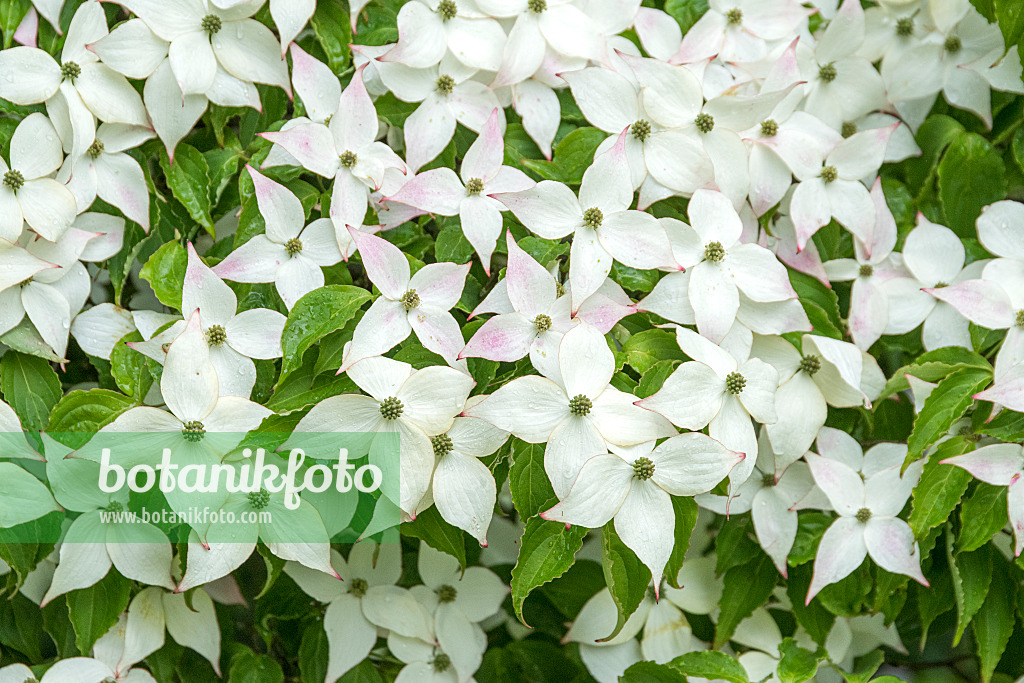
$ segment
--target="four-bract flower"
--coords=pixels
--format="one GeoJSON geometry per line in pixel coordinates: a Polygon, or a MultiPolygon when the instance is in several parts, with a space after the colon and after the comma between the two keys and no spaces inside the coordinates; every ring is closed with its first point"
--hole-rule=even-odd
{"type": "Polygon", "coordinates": [[[49,176],[59,169],[64,159],[61,142],[50,120],[41,113],[32,113],[19,123],[10,140],[10,166],[0,157],[0,238],[13,242],[19,238],[25,224],[43,238],[52,241],[58,240],[73,222],[77,213],[75,198],[69,189],[49,176]]]}
{"type": "Polygon", "coordinates": [[[353,240],[360,253],[368,278],[380,291],[380,295],[356,326],[350,346],[346,349],[339,372],[345,371],[360,360],[385,353],[414,332],[425,348],[438,354],[450,364],[454,364],[464,343],[459,325],[449,310],[459,302],[470,266],[444,262],[426,265],[413,274],[406,256],[398,247],[379,237],[350,229],[353,240]]]}
{"type": "MultiPolygon", "coordinates": [[[[316,0],[269,0],[269,11],[281,36],[281,53],[282,59],[289,46],[307,24],[316,9],[316,0]]],[[[219,8],[227,10],[239,6],[248,0],[211,0],[212,4],[219,8]]]]}
{"type": "Polygon", "coordinates": [[[750,301],[757,303],[775,303],[797,298],[785,268],[770,251],[756,244],[743,244],[741,240],[743,228],[742,221],[729,200],[719,192],[698,189],[693,195],[688,206],[690,226],[677,221],[672,236],[672,247],[675,258],[687,271],[670,273],[658,281],[651,294],[636,304],[640,310],[648,310],[674,321],[686,324],[696,323],[698,331],[713,342],[720,343],[732,327],[740,312],[742,294],[750,301]]]}
{"type": "Polygon", "coordinates": [[[585,462],[567,495],[555,506],[541,513],[541,518],[598,529],[614,518],[615,530],[623,541],[652,572],[657,596],[662,575],[675,543],[675,517],[671,496],[692,496],[711,491],[745,456],[698,432],[674,436],[652,449],[653,442],[593,457],[585,462]]]}
{"type": "Polygon", "coordinates": [[[775,395],[779,383],[777,369],[757,358],[749,358],[750,344],[737,345],[726,350],[685,327],[676,326],[676,339],[684,354],[694,360],[680,364],[668,378],[658,392],[635,404],[663,415],[676,426],[691,430],[699,430],[707,426],[709,435],[730,449],[746,455],[749,461],[733,470],[730,479],[733,484],[742,484],[751,473],[758,450],[758,441],[751,418],[761,424],[776,423],[775,395]]]}
{"type": "Polygon", "coordinates": [[[447,216],[459,215],[463,232],[479,256],[486,274],[490,275],[491,258],[502,229],[501,212],[509,209],[489,195],[525,191],[536,184],[519,169],[504,165],[504,143],[499,122],[500,110],[495,108],[483,130],[468,150],[462,162],[459,175],[445,167],[426,171],[415,176],[402,186],[398,192],[384,200],[404,203],[426,212],[447,216]]]}
{"type": "Polygon", "coordinates": [[[768,43],[792,35],[806,15],[804,8],[794,0],[766,4],[757,0],[711,0],[708,11],[687,32],[678,50],[669,60],[673,63],[689,64],[717,56],[726,62],[756,62],[764,58],[768,50],[768,43]]]}
{"type": "Polygon", "coordinates": [[[807,453],[805,457],[816,484],[826,495],[839,516],[826,531],[821,540],[814,564],[814,573],[806,599],[807,604],[823,588],[842,579],[857,569],[868,555],[878,566],[887,571],[909,576],[925,586],[929,585],[921,571],[919,546],[909,525],[897,517],[908,499],[921,474],[922,462],[918,461],[909,466],[901,478],[899,466],[882,470],[864,481],[858,473],[842,462],[807,453]]]}
{"type": "Polygon", "coordinates": [[[326,218],[317,219],[304,227],[305,213],[299,199],[284,186],[262,175],[252,167],[248,166],[260,212],[266,222],[266,234],[255,235],[214,267],[213,272],[225,279],[237,282],[258,283],[274,282],[277,290],[289,311],[302,296],[323,286],[325,281],[321,267],[334,265],[342,259],[331,220],[326,218]]]}
{"type": "Polygon", "coordinates": [[[633,405],[634,397],[610,386],[609,382],[615,370],[615,361],[603,335],[588,324],[577,324],[563,336],[558,353],[559,375],[542,377],[531,375],[515,379],[464,412],[468,416],[481,418],[529,443],[547,443],[544,466],[556,494],[562,499],[567,495],[584,463],[592,456],[607,452],[609,444],[622,447],[631,446],[675,434],[671,424],[661,416],[633,405]]]}
{"type": "Polygon", "coordinates": [[[404,4],[397,17],[398,43],[382,58],[387,61],[398,62],[414,68],[425,68],[438,64],[448,52],[468,67],[496,72],[501,65],[506,37],[500,24],[481,10],[473,0],[416,0],[404,4]]]}
{"type": "Polygon", "coordinates": [[[629,209],[633,201],[633,189],[625,154],[625,140],[627,131],[623,131],[613,148],[598,156],[584,174],[578,197],[564,184],[553,181],[543,181],[531,189],[520,192],[494,195],[496,199],[505,204],[528,229],[545,239],[560,239],[573,232],[570,256],[569,280],[571,284],[572,312],[577,312],[585,299],[596,291],[610,272],[613,260],[635,268],[676,267],[666,233],[651,214],[629,209]]]}
{"type": "Polygon", "coordinates": [[[306,169],[324,177],[334,179],[330,211],[330,216],[335,226],[339,248],[348,248],[350,243],[346,226],[361,226],[365,217],[370,189],[381,189],[386,169],[395,169],[405,172],[405,163],[385,144],[376,140],[379,126],[376,111],[363,82],[364,66],[359,69],[341,95],[335,110],[329,116],[329,122],[319,123],[315,122],[301,123],[276,132],[263,133],[262,137],[280,146],[306,169]]]}
{"type": "Polygon", "coordinates": [[[1015,541],[1014,554],[1019,556],[1024,548],[1024,482],[1024,446],[1006,443],[985,446],[973,452],[943,460],[941,464],[954,465],[967,471],[975,478],[995,486],[1007,486],[1006,496],[1008,515],[1015,541]]]}
{"type": "MultiPolygon", "coordinates": [[[[382,357],[363,359],[347,369],[348,378],[370,395],[343,394],[326,399],[314,406],[295,428],[295,434],[337,432],[368,435],[371,440],[375,433],[398,433],[400,440],[400,501],[395,501],[407,515],[416,516],[420,502],[429,486],[435,459],[431,438],[445,433],[451,428],[455,417],[462,409],[475,382],[471,377],[457,370],[442,366],[434,366],[415,371],[410,364],[382,357]]],[[[395,463],[383,463],[383,471],[394,471],[395,463]]]]}

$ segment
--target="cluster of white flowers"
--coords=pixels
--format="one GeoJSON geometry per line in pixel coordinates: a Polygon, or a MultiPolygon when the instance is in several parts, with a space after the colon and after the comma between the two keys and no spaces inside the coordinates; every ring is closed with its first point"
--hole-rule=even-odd
{"type": "MultiPolygon", "coordinates": [[[[756,539],[784,578],[798,530],[798,509],[835,513],[818,549],[806,602],[870,561],[926,585],[918,539],[902,516],[925,461],[908,464],[905,444],[861,445],[826,423],[831,408],[871,408],[887,381],[870,349],[881,338],[920,331],[925,350],[972,346],[971,326],[1008,331],[995,359],[993,382],[975,398],[1024,413],[1024,205],[1007,199],[986,207],[977,222],[977,239],[992,258],[968,259],[961,236],[919,214],[916,226],[901,236],[878,175],[881,165],[922,154],[913,137],[939,95],[992,127],[991,90],[1024,94],[1018,51],[966,0],[880,0],[866,11],[859,0],[717,0],[684,36],[673,16],[633,0],[409,0],[397,13],[397,43],[352,46],[353,68],[342,76],[295,44],[317,7],[309,0],[247,0],[85,0],[75,9],[58,58],[36,46],[39,16],[59,27],[59,3],[35,1],[9,49],[0,51],[0,96],[19,119],[0,167],[0,330],[7,344],[64,363],[71,337],[90,357],[109,360],[123,341],[163,369],[154,388],[102,428],[106,431],[162,433],[168,443],[256,429],[274,410],[252,399],[260,364],[289,359],[281,337],[304,298],[324,287],[331,268],[347,262],[376,294],[329,369],[350,379],[346,392],[309,399],[293,432],[399,433],[401,493],[390,503],[408,523],[429,509],[485,546],[501,490],[488,459],[511,437],[544,447],[543,468],[554,494],[540,518],[595,529],[609,524],[652,574],[652,594],[611,642],[595,643],[615,627],[615,606],[607,590],[592,599],[568,634],[596,679],[610,682],[641,658],[664,662],[696,648],[683,615],[716,612],[720,588],[700,551],[684,564],[701,596],[689,597],[661,581],[678,540],[673,497],[695,497],[700,507],[724,517],[751,512],[756,539]],[[210,106],[259,109],[266,86],[281,87],[303,112],[260,134],[266,142],[238,180],[252,191],[265,230],[209,258],[190,243],[176,312],[143,295],[127,309],[100,287],[108,263],[126,251],[127,221],[149,232],[156,162],[139,164],[137,148],[155,136],[165,148],[164,172],[210,106]],[[576,179],[535,181],[517,165],[504,133],[514,119],[550,162],[567,109],[607,136],[576,179]],[[425,215],[456,218],[491,287],[460,311],[473,261],[421,263],[389,240],[389,232],[425,215]],[[621,383],[625,318],[639,313],[672,332],[680,348],[656,351],[678,361],[643,398],[621,383]],[[790,275],[795,271],[829,284],[852,280],[847,329],[814,329],[790,275]],[[834,222],[856,256],[823,261],[814,235],[834,222]],[[307,222],[306,199],[287,185],[301,173],[319,177],[323,217],[307,222]],[[474,358],[514,365],[506,380],[475,396],[474,358]],[[521,245],[533,238],[568,242],[568,265],[535,259],[521,245]],[[238,288],[227,283],[273,283],[280,300],[239,307],[238,288]],[[411,335],[440,362],[425,366],[385,356],[411,335]],[[473,137],[456,170],[438,161],[462,125],[473,137]],[[649,271],[655,284],[640,296],[614,278],[615,269],[649,271]],[[411,105],[400,126],[376,110],[381,96],[411,105]],[[463,311],[488,318],[468,333],[463,311]]],[[[71,477],[95,477],[96,463],[62,459],[70,451],[45,439],[49,502],[0,519],[27,522],[58,507],[80,513],[34,588],[39,603],[98,582],[111,568],[147,585],[89,658],[58,663],[43,682],[69,680],[149,680],[130,669],[171,637],[219,665],[219,638],[211,598],[231,600],[224,584],[263,541],[299,586],[321,604],[330,648],[329,683],[367,657],[381,635],[404,667],[398,681],[470,681],[487,647],[479,622],[494,616],[509,591],[492,571],[459,563],[424,543],[418,554],[422,586],[401,589],[399,544],[357,542],[346,561],[328,542],[335,530],[313,500],[289,511],[278,493],[259,504],[316,531],[319,542],[292,542],[284,525],[247,527],[235,543],[206,543],[210,528],[194,528],[181,573],[164,532],[151,525],[105,530],[98,513],[128,501],[75,495],[71,477]],[[197,588],[188,606],[178,593],[197,588]]],[[[1009,491],[1006,498],[1018,556],[1024,544],[1024,453],[1018,444],[993,444],[946,461],[1009,491]]],[[[738,630],[732,641],[750,650],[739,659],[754,678],[774,673],[781,637],[763,625],[738,630]]],[[[873,621],[867,649],[900,641],[873,621]]],[[[19,415],[0,401],[0,425],[20,431],[19,415]]],[[[852,619],[845,640],[829,653],[837,664],[847,660],[852,619]]],[[[206,453],[213,461],[239,444],[230,438],[206,453]]],[[[237,493],[224,506],[257,507],[252,497],[237,493]]],[[[167,494],[173,509],[188,509],[189,496],[167,494]]],[[[353,2],[350,20],[355,29],[366,2],[353,2]]]]}

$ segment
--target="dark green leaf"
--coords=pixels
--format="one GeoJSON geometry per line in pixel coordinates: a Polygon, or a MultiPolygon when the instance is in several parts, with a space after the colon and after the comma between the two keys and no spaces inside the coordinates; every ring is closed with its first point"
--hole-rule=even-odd
{"type": "Polygon", "coordinates": [[[402,535],[419,538],[435,549],[448,554],[457,559],[464,569],[467,564],[466,555],[465,532],[451,525],[442,518],[436,507],[432,506],[418,515],[414,521],[401,524],[401,531],[402,535]]]}
{"type": "Polygon", "coordinates": [[[938,176],[939,194],[948,225],[955,232],[962,237],[972,237],[976,235],[975,222],[984,206],[1006,198],[1007,188],[1004,162],[988,141],[978,134],[964,132],[957,135],[951,142],[938,166],[938,176]]]}
{"type": "Polygon", "coordinates": [[[956,549],[960,553],[969,553],[984,545],[1008,523],[1007,500],[1007,487],[996,486],[979,481],[973,493],[963,503],[960,513],[961,526],[956,549]]]}
{"type": "Polygon", "coordinates": [[[978,655],[981,667],[981,678],[984,683],[988,683],[1006,648],[1015,625],[1016,582],[1011,580],[1003,562],[993,562],[992,582],[1000,589],[988,591],[983,603],[972,622],[978,655]]]}
{"type": "Polygon", "coordinates": [[[792,638],[785,638],[779,646],[781,657],[777,670],[777,677],[781,683],[802,683],[814,677],[818,667],[818,658],[815,653],[798,646],[792,638]]]}
{"type": "Polygon", "coordinates": [[[684,654],[672,660],[668,665],[687,676],[695,676],[703,678],[724,680],[733,683],[748,683],[746,671],[740,663],[731,656],[722,652],[712,651],[698,651],[684,654]]]}
{"type": "Polygon", "coordinates": [[[344,327],[366,301],[371,298],[369,292],[359,287],[344,285],[330,285],[309,292],[298,300],[289,313],[282,335],[283,363],[279,382],[283,382],[292,372],[301,366],[304,353],[314,343],[326,335],[344,327]]]}
{"type": "Polygon", "coordinates": [[[142,268],[139,276],[149,282],[158,300],[166,306],[180,310],[181,306],[182,289],[188,260],[187,251],[176,240],[164,244],[152,255],[142,268]]]}
{"type": "Polygon", "coordinates": [[[812,276],[790,269],[789,274],[791,284],[800,297],[800,301],[817,333],[839,339],[843,338],[843,326],[836,293],[812,276]]]}
{"type": "Polygon", "coordinates": [[[131,582],[125,578],[115,569],[111,569],[104,578],[90,587],[71,591],[66,596],[69,614],[76,636],[76,642],[82,656],[88,656],[95,642],[116,623],[120,614],[127,609],[130,595],[131,582]]]}
{"type": "Polygon", "coordinates": [[[666,329],[651,329],[632,336],[623,344],[621,352],[625,358],[625,362],[642,375],[659,362],[670,359],[683,361],[685,357],[679,347],[674,332],[666,329]]]}
{"type": "Polygon", "coordinates": [[[70,448],[79,448],[87,442],[94,432],[115,419],[119,414],[134,404],[130,399],[116,392],[100,389],[73,391],[63,397],[54,408],[51,414],[48,432],[52,437],[70,448]]]}
{"type": "Polygon", "coordinates": [[[664,7],[665,12],[674,18],[679,24],[682,32],[684,36],[708,9],[708,0],[666,0],[664,7]]]}
{"type": "Polygon", "coordinates": [[[604,526],[602,537],[602,563],[606,583],[617,609],[617,622],[613,631],[601,640],[609,640],[619,633],[629,617],[638,607],[643,600],[651,580],[651,572],[621,540],[614,528],[614,522],[610,521],[604,526]]]}
{"type": "Polygon", "coordinates": [[[178,143],[172,164],[165,154],[161,154],[160,164],[166,176],[167,184],[174,196],[186,209],[189,215],[211,235],[215,237],[214,224],[211,216],[210,189],[210,171],[206,158],[196,148],[184,143],[178,143]]]}
{"type": "Polygon", "coordinates": [[[671,554],[665,568],[665,574],[670,585],[675,588],[681,588],[678,581],[678,574],[684,562],[684,558],[689,547],[690,537],[697,520],[698,507],[693,499],[688,497],[672,496],[672,500],[675,518],[675,543],[671,554]]]}
{"type": "Polygon", "coordinates": [[[317,4],[317,9],[310,21],[315,35],[328,58],[328,64],[335,74],[341,74],[348,68],[351,58],[349,45],[352,41],[352,34],[347,3],[342,0],[321,0],[317,4]]]}
{"type": "Polygon", "coordinates": [[[254,653],[249,650],[233,658],[228,678],[228,683],[284,683],[284,674],[280,664],[268,655],[254,653]]]}
{"type": "Polygon", "coordinates": [[[114,346],[110,354],[111,372],[119,388],[126,394],[135,399],[135,403],[141,404],[153,383],[153,375],[149,368],[150,359],[139,352],[127,346],[127,342],[135,342],[142,341],[142,336],[138,331],[134,331],[119,340],[114,346]]]}
{"type": "Polygon", "coordinates": [[[991,380],[991,372],[986,369],[967,367],[953,372],[938,383],[926,400],[914,423],[914,428],[908,441],[908,463],[918,459],[926,448],[937,441],[948,432],[953,423],[964,415],[973,402],[973,395],[984,389],[991,380]]]}
{"type": "Polygon", "coordinates": [[[593,127],[583,127],[572,131],[554,147],[554,157],[552,161],[543,161],[526,159],[521,162],[526,168],[533,171],[545,179],[558,181],[568,184],[580,184],[585,171],[592,164],[596,148],[609,136],[605,132],[593,127]]]}
{"type": "Polygon", "coordinates": [[[679,670],[667,664],[658,664],[652,661],[639,661],[629,667],[619,679],[619,683],[686,683],[687,679],[679,670]]]}
{"type": "Polygon", "coordinates": [[[298,656],[298,664],[302,683],[323,683],[326,677],[329,652],[329,647],[326,633],[322,624],[318,623],[312,623],[304,630],[298,656]]]}
{"type": "Polygon", "coordinates": [[[532,590],[563,575],[575,563],[575,555],[582,546],[583,539],[588,531],[585,527],[573,526],[567,529],[564,523],[543,520],[539,517],[532,517],[527,521],[521,541],[518,560],[512,572],[511,586],[513,607],[518,618],[525,624],[523,613],[523,604],[532,590]]]}
{"type": "Polygon", "coordinates": [[[925,465],[919,483],[915,486],[912,496],[913,506],[908,522],[916,537],[920,540],[930,529],[947,521],[960,501],[971,479],[970,475],[961,468],[949,465],[940,464],[940,459],[962,454],[967,448],[963,439],[944,442],[941,455],[932,456],[925,465]]]}
{"type": "Polygon", "coordinates": [[[23,429],[31,431],[37,431],[45,429],[48,423],[51,409],[56,405],[62,394],[61,382],[49,362],[41,358],[9,350],[0,359],[0,387],[6,400],[14,410],[21,422],[23,429]]]}
{"type": "Polygon", "coordinates": [[[912,363],[905,365],[894,372],[880,395],[879,400],[909,388],[909,383],[906,377],[908,374],[925,381],[935,383],[943,379],[956,370],[966,368],[990,369],[991,365],[979,354],[961,347],[945,347],[919,355],[912,363]]]}
{"type": "Polygon", "coordinates": [[[0,29],[3,33],[3,49],[11,48],[14,34],[22,20],[32,7],[30,0],[8,0],[0,4],[0,29]]]}
{"type": "Polygon", "coordinates": [[[1019,44],[1024,36],[1024,5],[1018,0],[992,0],[995,16],[1004,39],[1005,48],[1010,49],[1019,44]]]}
{"type": "Polygon", "coordinates": [[[946,550],[957,609],[957,626],[953,641],[954,646],[958,644],[966,629],[985,601],[990,588],[992,577],[992,561],[990,550],[986,548],[954,556],[952,549],[951,534],[949,532],[946,550]]]}
{"type": "Polygon", "coordinates": [[[512,462],[509,474],[509,484],[514,505],[522,519],[531,518],[543,509],[549,501],[553,501],[556,497],[544,468],[545,444],[530,444],[513,437],[511,444],[511,452],[512,462]]]}
{"type": "Polygon", "coordinates": [[[715,632],[714,647],[719,648],[729,641],[739,623],[753,613],[754,609],[763,605],[770,595],[775,586],[778,575],[769,557],[763,553],[759,553],[750,563],[730,568],[723,578],[723,592],[719,603],[721,610],[715,632]]]}

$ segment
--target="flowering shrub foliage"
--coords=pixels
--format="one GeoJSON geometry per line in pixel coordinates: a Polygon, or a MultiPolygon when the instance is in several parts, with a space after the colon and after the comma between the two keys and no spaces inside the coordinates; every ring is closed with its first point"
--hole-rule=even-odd
{"type": "MultiPolygon", "coordinates": [[[[590,681],[1011,681],[1024,674],[1024,92],[1020,64],[1024,14],[1016,0],[352,0],[6,0],[0,1],[0,456],[0,683],[190,682],[275,683],[590,681]],[[99,431],[195,446],[230,464],[240,442],[284,455],[297,438],[336,433],[399,434],[395,489],[343,510],[306,490],[295,501],[266,488],[227,495],[222,510],[274,512],[215,540],[213,523],[131,524],[109,515],[143,510],[145,495],[101,493],[81,448],[99,431]]],[[[181,513],[195,502],[181,490],[165,502],[181,513]]]]}

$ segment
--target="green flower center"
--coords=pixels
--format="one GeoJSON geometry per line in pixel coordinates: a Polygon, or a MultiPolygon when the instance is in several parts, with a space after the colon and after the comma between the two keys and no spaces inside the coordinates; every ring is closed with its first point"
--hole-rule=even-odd
{"type": "Polygon", "coordinates": [[[800,370],[806,373],[810,376],[812,376],[818,372],[821,368],[821,359],[816,355],[810,354],[812,355],[803,356],[800,362],[800,370]]]}
{"type": "Polygon", "coordinates": [[[531,12],[535,14],[539,14],[547,10],[547,4],[546,0],[529,0],[528,4],[528,8],[531,12]]]}
{"type": "Polygon", "coordinates": [[[651,126],[649,122],[643,119],[639,119],[631,127],[631,133],[636,140],[643,142],[648,138],[651,132],[651,126]]]}
{"type": "Polygon", "coordinates": [[[865,523],[871,519],[872,513],[870,509],[866,508],[860,508],[856,514],[857,521],[861,523],[865,523]]]}
{"type": "Polygon", "coordinates": [[[340,160],[340,165],[345,168],[351,168],[355,166],[357,162],[357,156],[353,151],[347,150],[341,154],[339,158],[340,160]]]}
{"type": "Polygon", "coordinates": [[[199,442],[204,436],[206,431],[202,422],[193,420],[183,423],[182,435],[186,441],[193,442],[199,442]]]}
{"type": "Polygon", "coordinates": [[[393,420],[398,418],[404,413],[404,406],[402,402],[395,397],[389,397],[380,403],[380,413],[383,418],[387,420],[393,420]]]}
{"type": "Polygon", "coordinates": [[[868,264],[862,264],[859,269],[859,276],[864,277],[868,277],[872,276],[874,271],[872,265],[868,264]]]}
{"type": "Polygon", "coordinates": [[[569,408],[572,415],[579,416],[587,416],[593,407],[591,399],[581,394],[572,398],[569,403],[569,408]]]}
{"type": "Polygon", "coordinates": [[[457,590],[451,585],[446,584],[439,587],[437,591],[438,598],[441,603],[449,603],[454,602],[457,596],[457,590]]]}
{"type": "Polygon", "coordinates": [[[912,35],[914,31],[914,25],[912,17],[900,17],[896,23],[896,34],[901,37],[908,37],[912,35]]]}
{"type": "Polygon", "coordinates": [[[453,451],[453,443],[451,438],[446,434],[442,434],[431,437],[431,442],[435,456],[438,457],[442,457],[453,451]]]}
{"type": "Polygon", "coordinates": [[[761,123],[760,132],[763,137],[770,137],[775,136],[778,132],[778,123],[772,119],[766,119],[761,123]]]}
{"type": "Polygon", "coordinates": [[[648,457],[640,457],[635,460],[633,464],[634,477],[641,480],[648,480],[653,476],[655,469],[655,464],[648,457]]]}
{"type": "Polygon", "coordinates": [[[87,150],[87,154],[93,159],[97,159],[104,151],[104,143],[97,138],[87,150]]]}
{"type": "Polygon", "coordinates": [[[556,282],[556,297],[560,297],[565,295],[566,291],[565,286],[560,282],[556,282]]]}
{"type": "Polygon", "coordinates": [[[726,253],[724,248],[720,242],[712,242],[706,245],[704,256],[704,260],[716,263],[720,263],[724,258],[726,253]]]}
{"type": "Polygon", "coordinates": [[[820,66],[818,75],[819,79],[827,83],[834,81],[837,76],[837,71],[834,63],[831,63],[820,66]]]}
{"type": "Polygon", "coordinates": [[[294,257],[303,251],[303,243],[297,238],[290,238],[285,245],[285,250],[289,257],[294,257]]]}
{"type": "Polygon", "coordinates": [[[3,183],[14,192],[17,192],[24,184],[25,180],[23,175],[19,170],[11,169],[4,174],[3,183]]]}
{"type": "Polygon", "coordinates": [[[458,8],[455,2],[451,0],[442,0],[438,6],[438,12],[444,21],[450,20],[456,17],[458,8]]]}
{"type": "Polygon", "coordinates": [[[820,176],[826,184],[833,182],[838,178],[838,172],[835,166],[826,166],[821,170],[820,176]]]}
{"type": "Polygon", "coordinates": [[[1024,327],[1024,309],[1020,309],[1022,310],[1017,311],[1015,318],[1015,326],[1020,327],[1024,327]]]}
{"type": "Polygon", "coordinates": [[[552,320],[547,314],[538,314],[534,320],[534,326],[538,333],[542,333],[551,329],[552,325],[552,320]]]}
{"type": "Polygon", "coordinates": [[[858,129],[856,123],[852,122],[844,122],[841,127],[841,134],[843,138],[848,138],[857,133],[858,129]]]}
{"type": "Polygon", "coordinates": [[[939,281],[941,282],[936,283],[933,288],[944,288],[949,286],[949,284],[943,281],[939,281]]]}
{"type": "Polygon", "coordinates": [[[467,196],[479,195],[484,189],[484,183],[482,179],[478,178],[471,178],[466,184],[466,188],[467,196]]]}
{"type": "Polygon", "coordinates": [[[714,118],[709,114],[701,112],[695,119],[695,125],[698,131],[705,134],[711,132],[714,128],[714,118]]]}
{"type": "Polygon", "coordinates": [[[962,49],[962,42],[960,38],[956,36],[949,36],[944,43],[944,47],[945,51],[951,54],[954,54],[958,52],[962,49]]]}
{"type": "Polygon", "coordinates": [[[401,297],[400,302],[405,309],[405,310],[409,311],[419,306],[421,302],[418,294],[415,289],[409,289],[401,297]]]}
{"type": "Polygon", "coordinates": [[[726,12],[726,17],[729,25],[737,25],[741,23],[743,18],[742,10],[735,8],[726,12]]]}
{"type": "Polygon", "coordinates": [[[258,491],[247,493],[247,498],[250,505],[253,509],[258,510],[264,509],[269,505],[270,499],[270,493],[264,489],[258,491]]]}
{"type": "Polygon", "coordinates": [[[774,487],[776,484],[774,473],[764,473],[762,477],[762,485],[765,487],[774,487]]]}
{"type": "Polygon", "coordinates": [[[447,74],[443,74],[436,80],[436,90],[443,95],[451,95],[456,84],[454,78],[447,74]]]}
{"type": "Polygon", "coordinates": [[[104,509],[105,512],[114,513],[118,513],[123,511],[123,505],[118,501],[111,501],[104,509]]]}
{"type": "Polygon", "coordinates": [[[583,222],[586,226],[596,230],[598,228],[602,225],[603,219],[603,213],[598,207],[593,207],[584,211],[583,218],[583,222]]]}
{"type": "Polygon", "coordinates": [[[206,329],[206,336],[209,346],[218,346],[224,344],[226,341],[226,331],[224,327],[220,325],[213,325],[206,329]]]}
{"type": "Polygon", "coordinates": [[[63,78],[70,80],[73,82],[81,75],[81,68],[77,63],[70,61],[62,63],[61,72],[63,78]]]}
{"type": "Polygon", "coordinates": [[[438,653],[432,661],[432,665],[436,673],[442,673],[450,669],[452,665],[450,657],[443,653],[438,653]]]}
{"type": "Polygon", "coordinates": [[[729,393],[735,395],[742,393],[746,384],[745,378],[737,372],[733,372],[728,375],[726,379],[726,388],[729,393]]]}
{"type": "Polygon", "coordinates": [[[201,24],[203,30],[211,36],[219,32],[222,28],[222,20],[216,15],[211,14],[203,17],[201,24]]]}
{"type": "Polygon", "coordinates": [[[356,578],[351,580],[348,593],[358,598],[364,597],[368,589],[368,585],[367,581],[361,578],[356,578]]]}

